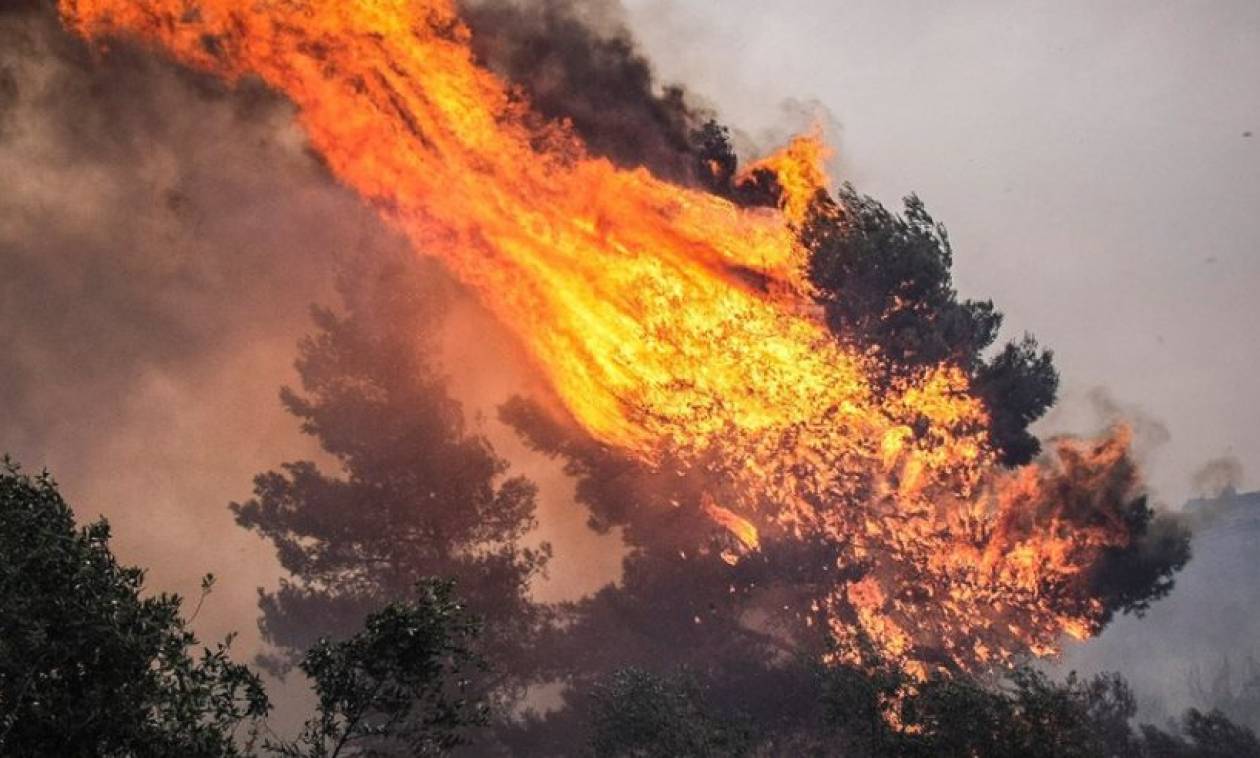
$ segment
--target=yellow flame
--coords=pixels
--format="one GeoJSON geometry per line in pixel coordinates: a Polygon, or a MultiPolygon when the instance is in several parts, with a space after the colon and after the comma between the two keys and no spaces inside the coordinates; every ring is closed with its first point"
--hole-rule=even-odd
{"type": "MultiPolygon", "coordinates": [[[[338,177],[372,203],[424,253],[439,257],[514,332],[574,420],[597,439],[649,463],[668,455],[686,465],[705,460],[724,505],[706,499],[704,509],[752,550],[768,540],[822,535],[845,547],[844,561],[864,567],[865,578],[827,593],[818,607],[833,611],[833,634],[843,643],[867,639],[914,671],[925,672],[921,650],[942,650],[953,666],[978,667],[1028,652],[1053,653],[1062,634],[1091,634],[1102,609],[1081,599],[1079,577],[1103,549],[1124,535],[1104,524],[1062,531],[1043,484],[1057,473],[1032,468],[1010,476],[996,468],[986,435],[987,415],[961,371],[945,365],[890,390],[875,391],[867,357],[841,346],[812,315],[795,229],[826,180],[822,140],[808,136],[753,167],[774,171],[785,192],[782,212],[742,210],[726,200],[592,157],[564,125],[540,125],[517,95],[472,59],[468,32],[447,0],[60,0],[65,21],[88,38],[130,37],[159,45],[180,61],[231,80],[254,75],[293,100],[310,140],[338,177]],[[764,289],[746,284],[749,270],[775,285],[764,289]]],[[[1126,441],[1093,449],[1061,448],[1086,474],[1115,462],[1126,441]]]]}

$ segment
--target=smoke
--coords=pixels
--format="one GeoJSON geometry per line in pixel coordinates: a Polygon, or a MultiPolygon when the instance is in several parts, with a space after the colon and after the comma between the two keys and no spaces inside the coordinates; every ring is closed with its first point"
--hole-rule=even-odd
{"type": "MultiPolygon", "coordinates": [[[[711,143],[706,142],[705,128],[719,125],[717,113],[702,95],[677,82],[663,81],[628,26],[628,15],[620,0],[460,0],[461,14],[473,33],[472,48],[486,66],[520,89],[540,116],[569,122],[591,152],[626,168],[643,167],[664,178],[681,183],[713,187],[711,143]]],[[[831,146],[839,144],[842,131],[839,118],[820,100],[789,98],[779,103],[771,124],[751,134],[734,128],[727,136],[731,146],[742,156],[762,156],[780,147],[796,136],[817,129],[831,146]]],[[[828,158],[828,169],[839,176],[839,157],[828,158]]]]}
{"type": "Polygon", "coordinates": [[[82,521],[104,513],[115,524],[116,547],[125,560],[150,568],[150,589],[195,595],[201,573],[216,572],[221,582],[197,622],[203,636],[214,639],[239,629],[244,652],[257,643],[254,586],[275,583],[279,569],[262,544],[233,524],[225,503],[248,493],[251,475],[308,447],[275,398],[279,386],[289,380],[295,341],[307,330],[309,303],[329,299],[334,258],[356,251],[383,255],[404,249],[353,195],[337,187],[310,154],[286,102],[254,85],[232,90],[122,45],[100,56],[63,31],[49,3],[5,4],[0,12],[0,336],[0,447],[32,470],[47,466],[61,482],[82,521]]]}
{"type": "MultiPolygon", "coordinates": [[[[104,514],[114,526],[114,548],[123,560],[148,569],[147,588],[195,597],[202,574],[213,571],[220,581],[197,617],[196,628],[205,641],[240,632],[234,650],[241,661],[262,650],[255,587],[275,588],[282,571],[270,546],[235,524],[226,504],[248,497],[253,475],[286,461],[320,456],[277,400],[279,387],[297,381],[292,366],[298,341],[312,330],[309,305],[335,302],[334,273],[349,255],[379,260],[415,255],[356,195],[338,186],[311,151],[287,101],[249,81],[234,89],[122,44],[97,54],[62,28],[51,3],[0,4],[0,291],[0,452],[13,454],[28,470],[51,469],[83,522],[104,514]]],[[[504,341],[483,331],[455,357],[463,376],[493,374],[512,381],[519,371],[500,372],[494,352],[504,341]]],[[[544,525],[572,523],[564,481],[545,476],[544,525]]],[[[300,677],[270,686],[282,710],[275,726],[283,730],[305,696],[300,677]]],[[[489,320],[454,295],[451,327],[492,330],[489,320]]],[[[560,546],[581,542],[581,535],[560,526],[542,535],[560,546]]],[[[429,289],[450,284],[435,265],[421,265],[429,289]]],[[[472,402],[491,404],[491,389],[469,385],[472,402]]],[[[532,461],[528,474],[544,479],[546,465],[532,461]]],[[[572,591],[558,575],[554,595],[572,591]]]]}
{"type": "MultiPolygon", "coordinates": [[[[195,595],[202,573],[219,574],[218,590],[198,618],[198,629],[209,640],[239,630],[242,656],[259,646],[255,586],[273,586],[281,573],[268,547],[234,524],[225,504],[248,496],[252,475],[292,459],[319,456],[276,400],[278,388],[295,381],[292,365],[297,342],[311,331],[310,304],[337,302],[333,284],[338,263],[350,255],[382,260],[415,254],[355,194],[340,187],[310,150],[289,102],[249,80],[233,88],[123,44],[97,53],[62,28],[52,3],[33,1],[0,6],[0,229],[0,451],[14,454],[28,469],[52,469],[85,520],[103,512],[115,525],[116,547],[124,559],[149,568],[151,589],[195,595]]],[[[589,541],[580,519],[572,519],[572,486],[552,462],[532,456],[513,434],[491,420],[487,432],[543,486],[542,536],[561,547],[554,579],[542,593],[553,600],[594,589],[617,575],[619,547],[589,541]],[[588,562],[601,570],[582,574],[588,562]]],[[[486,412],[529,381],[528,372],[490,316],[456,291],[441,347],[455,393],[476,412],[486,412]]],[[[436,266],[423,265],[431,287],[453,286],[436,266]]]]}
{"type": "Polygon", "coordinates": [[[1133,431],[1133,453],[1140,460],[1148,460],[1151,455],[1165,445],[1172,439],[1170,431],[1165,423],[1136,405],[1123,403],[1115,397],[1111,391],[1103,387],[1095,387],[1088,392],[1088,402],[1102,425],[1109,427],[1119,423],[1127,424],[1133,431]]]}
{"type": "Polygon", "coordinates": [[[1191,476],[1192,490],[1197,497],[1206,498],[1216,498],[1228,492],[1237,491],[1243,479],[1244,471],[1241,462],[1233,456],[1225,456],[1208,461],[1191,476]]]}
{"type": "Polygon", "coordinates": [[[319,292],[334,250],[356,246],[356,226],[315,223],[325,218],[369,218],[352,198],[333,187],[315,162],[305,155],[288,106],[256,87],[229,94],[211,82],[124,48],[98,60],[60,30],[52,13],[38,8],[0,14],[0,68],[7,83],[0,160],[7,187],[0,199],[0,253],[3,257],[4,378],[11,425],[27,435],[42,434],[52,413],[68,418],[91,412],[100,399],[126,395],[146,371],[196,363],[262,324],[299,323],[304,304],[319,292]],[[96,386],[96,398],[56,392],[58,379],[96,386]]]}
{"type": "Polygon", "coordinates": [[[680,85],[659,86],[652,68],[625,27],[624,10],[616,0],[463,0],[461,12],[473,33],[473,49],[486,65],[522,89],[537,112],[550,119],[567,119],[592,151],[624,167],[644,167],[670,180],[689,182],[696,180],[698,145],[694,133],[714,116],[680,85]]]}

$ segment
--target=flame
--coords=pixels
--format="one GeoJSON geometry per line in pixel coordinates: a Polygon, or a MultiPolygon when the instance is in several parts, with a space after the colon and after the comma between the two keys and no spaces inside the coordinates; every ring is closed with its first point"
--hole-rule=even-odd
{"type": "Polygon", "coordinates": [[[707,498],[701,507],[752,551],[769,540],[823,536],[842,547],[841,567],[862,567],[860,580],[827,590],[817,605],[846,651],[865,640],[917,673],[936,665],[975,669],[1057,650],[1061,636],[1094,634],[1103,609],[1081,589],[1082,577],[1104,548],[1123,543],[1124,533],[1104,516],[1083,518],[1061,494],[1069,478],[1089,482],[1109,475],[1128,446],[1124,432],[1100,443],[1062,442],[1052,464],[1007,474],[994,463],[984,410],[961,371],[946,365],[890,389],[874,389],[869,358],[840,345],[811,312],[802,250],[794,233],[826,179],[822,140],[810,135],[751,168],[773,171],[785,195],[782,211],[742,209],[723,199],[592,157],[567,127],[538,119],[522,96],[474,62],[466,29],[448,0],[61,0],[64,21],[87,38],[125,37],[160,46],[181,62],[233,81],[253,75],[293,100],[311,142],[334,172],[408,236],[416,250],[439,257],[517,336],[573,419],[598,440],[650,464],[663,458],[706,469],[725,506],[707,498]],[[753,272],[773,287],[752,287],[740,272],[753,272]]]}
{"type": "Polygon", "coordinates": [[[716,504],[707,492],[701,497],[701,505],[706,514],[716,523],[729,531],[732,535],[736,537],[745,548],[752,550],[758,549],[760,545],[760,539],[759,532],[755,525],[731,511],[716,504]]]}
{"type": "Polygon", "coordinates": [[[818,193],[830,184],[825,167],[826,160],[831,156],[831,150],[822,139],[820,127],[815,126],[810,134],[798,136],[778,152],[750,164],[742,170],[735,180],[736,184],[748,183],[758,172],[767,171],[774,175],[782,192],[781,207],[788,220],[798,226],[805,222],[818,193]]]}

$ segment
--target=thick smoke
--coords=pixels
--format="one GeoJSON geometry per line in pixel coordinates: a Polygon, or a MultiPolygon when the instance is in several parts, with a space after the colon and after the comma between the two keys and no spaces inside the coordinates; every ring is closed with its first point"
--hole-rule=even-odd
{"type": "Polygon", "coordinates": [[[821,128],[831,144],[837,144],[841,129],[839,119],[819,100],[786,99],[775,107],[775,126],[751,136],[733,126],[729,132],[705,98],[682,83],[662,81],[628,26],[627,11],[619,0],[460,0],[461,12],[473,34],[472,47],[484,64],[515,86],[527,97],[536,112],[547,118],[569,122],[591,151],[627,168],[643,167],[666,179],[730,194],[736,158],[732,144],[743,154],[763,154],[786,144],[792,137],[814,128],[821,128]]]}
{"type": "Polygon", "coordinates": [[[273,557],[232,522],[225,503],[248,492],[249,478],[260,468],[306,447],[275,398],[279,385],[288,381],[296,340],[307,330],[309,303],[329,299],[334,258],[355,253],[386,255],[405,249],[352,194],[337,187],[309,153],[287,103],[253,85],[233,90],[121,45],[97,55],[61,28],[51,3],[0,5],[0,323],[0,447],[32,470],[50,467],[88,520],[103,511],[113,522],[123,558],[151,568],[151,587],[194,595],[202,572],[220,573],[219,592],[207,603],[197,625],[208,639],[239,629],[245,650],[256,641],[254,586],[273,583],[278,573],[273,557]]]}
{"type": "MultiPolygon", "coordinates": [[[[123,559],[151,568],[151,587],[194,595],[202,572],[219,574],[219,590],[198,618],[207,639],[240,630],[245,655],[257,644],[255,586],[273,584],[281,573],[269,549],[233,523],[225,504],[248,495],[251,476],[288,459],[312,455],[311,444],[277,400],[278,388],[292,383],[297,341],[311,331],[310,304],[338,302],[333,285],[339,262],[352,255],[378,260],[415,255],[355,194],[339,187],[309,149],[288,102],[252,82],[230,87],[123,44],[95,52],[62,28],[53,3],[35,0],[0,5],[0,235],[0,452],[13,453],[28,469],[51,468],[88,519],[102,512],[114,522],[123,559]]],[[[559,598],[615,578],[618,550],[587,539],[584,525],[571,515],[571,486],[559,471],[495,424],[491,436],[542,485],[543,539],[573,547],[575,558],[562,549],[545,595],[559,598]],[[601,565],[587,576],[578,567],[601,565]]],[[[479,307],[456,293],[442,343],[455,394],[478,410],[490,410],[528,380],[508,341],[479,307]]],[[[421,265],[433,288],[451,285],[436,265],[421,265]]]]}
{"type": "Polygon", "coordinates": [[[655,79],[651,64],[638,48],[625,25],[623,9],[617,0],[462,0],[463,14],[473,33],[473,48],[485,64],[522,89],[537,112],[548,118],[568,120],[593,152],[626,167],[644,167],[670,180],[692,182],[703,176],[699,158],[704,148],[703,128],[714,116],[680,86],[661,86],[655,79]]]}

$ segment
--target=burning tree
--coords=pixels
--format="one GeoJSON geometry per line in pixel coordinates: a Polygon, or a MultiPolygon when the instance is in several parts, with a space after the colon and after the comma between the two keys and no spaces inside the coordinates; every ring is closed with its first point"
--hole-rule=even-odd
{"type": "MultiPolygon", "coordinates": [[[[297,739],[286,742],[260,721],[269,707],[258,676],[228,658],[225,645],[194,658],[189,650],[195,643],[175,597],[140,598],[143,569],[119,566],[108,545],[108,527],[101,522],[79,529],[49,476],[27,477],[6,459],[0,471],[0,678],[0,744],[8,755],[76,755],[315,756],[443,754],[471,742],[480,755],[495,747],[479,729],[489,712],[470,675],[485,665],[478,654],[481,626],[446,581],[422,580],[408,597],[369,615],[363,628],[344,641],[321,640],[303,655],[300,666],[313,680],[318,707],[297,739]]],[[[705,756],[752,755],[1111,755],[1249,758],[1260,754],[1256,736],[1217,713],[1189,712],[1176,731],[1130,730],[1134,699],[1116,676],[1055,684],[1032,672],[1017,672],[1007,690],[986,688],[966,679],[934,677],[905,693],[905,673],[894,667],[873,670],[800,661],[771,672],[745,668],[743,680],[726,679],[716,688],[711,671],[662,676],[640,670],[621,670],[599,680],[583,700],[584,725],[574,744],[551,738],[544,754],[581,754],[584,742],[600,755],[705,756]],[[748,711],[749,695],[780,698],[778,718],[748,711]],[[892,702],[898,721],[886,718],[892,702]]]]}
{"type": "MultiPolygon", "coordinates": [[[[951,283],[949,239],[915,199],[901,218],[851,191],[828,197],[823,144],[808,136],[739,172],[719,128],[701,126],[669,144],[674,155],[704,157],[690,178],[623,165],[653,162],[656,151],[612,151],[622,166],[596,154],[601,119],[546,120],[531,107],[530,97],[483,67],[476,40],[450,0],[397,0],[368,4],[320,1],[243,6],[230,0],[62,0],[67,23],[91,39],[119,35],[155,44],[186,64],[235,80],[254,75],[294,100],[313,146],[342,181],[356,189],[424,253],[436,257],[514,333],[564,411],[546,418],[518,404],[506,413],[539,448],[565,457],[599,525],[625,525],[633,549],[623,586],[566,610],[573,640],[620,612],[644,652],[662,660],[709,651],[726,666],[750,651],[765,667],[802,650],[846,666],[891,661],[912,680],[1016,666],[1029,656],[1053,655],[1064,635],[1091,636],[1117,611],[1139,610],[1164,591],[1186,556],[1184,533],[1153,525],[1122,428],[1099,440],[1063,440],[1030,465],[1038,445],[1026,429],[1053,401],[1057,380],[1049,354],[1024,340],[985,358],[1001,320],[991,303],[959,301],[951,283]]],[[[347,324],[323,316],[329,341],[304,360],[313,400],[289,399],[350,473],[342,483],[303,465],[259,482],[260,502],[240,509],[241,521],[272,535],[293,569],[319,576],[315,588],[285,589],[292,601],[347,580],[376,592],[380,577],[409,562],[401,551],[343,556],[331,548],[359,515],[333,503],[384,504],[381,539],[403,524],[423,550],[500,541],[509,580],[520,590],[539,559],[518,560],[514,542],[529,511],[525,485],[485,486],[500,471],[487,452],[473,487],[460,489],[463,531],[430,533],[422,483],[433,479],[403,473],[421,455],[406,435],[426,421],[396,419],[397,402],[431,403],[409,388],[407,344],[386,346],[373,370],[402,371],[391,384],[342,383],[336,342],[359,339],[347,324]],[[362,437],[380,427],[415,455],[373,460],[362,437]],[[301,501],[326,523],[310,534],[290,532],[291,505],[301,501]],[[333,411],[364,400],[369,433],[333,411]],[[362,572],[363,561],[383,560],[383,571],[362,572]],[[380,487],[402,473],[401,490],[380,487]]],[[[656,120],[671,135],[690,125],[664,106],[656,120]]],[[[529,57],[506,56],[502,68],[528,68],[529,57]]],[[[457,433],[437,449],[468,452],[457,433]]],[[[468,552],[446,556],[456,572],[468,552]]]]}

